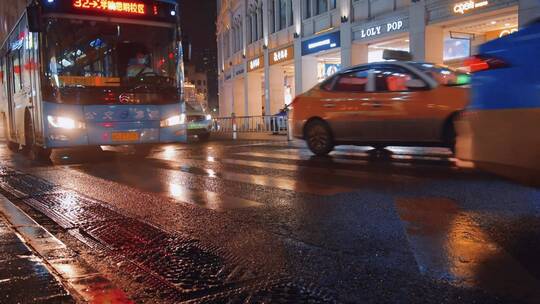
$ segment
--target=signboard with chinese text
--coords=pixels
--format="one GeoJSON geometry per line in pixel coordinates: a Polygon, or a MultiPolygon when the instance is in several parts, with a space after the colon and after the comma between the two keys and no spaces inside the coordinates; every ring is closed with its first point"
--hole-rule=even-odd
{"type": "Polygon", "coordinates": [[[270,52],[269,59],[270,65],[271,65],[283,62],[290,60],[294,58],[294,46],[292,45],[287,47],[276,50],[277,51],[270,52]]]}
{"type": "Polygon", "coordinates": [[[314,38],[309,39],[302,42],[302,56],[316,53],[322,51],[340,47],[340,31],[330,33],[321,35],[314,38]]]}

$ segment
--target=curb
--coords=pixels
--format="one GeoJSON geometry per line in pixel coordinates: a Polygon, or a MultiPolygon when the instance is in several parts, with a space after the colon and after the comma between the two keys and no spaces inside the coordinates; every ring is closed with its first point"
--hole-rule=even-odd
{"type": "Polygon", "coordinates": [[[77,259],[77,254],[71,251],[65,244],[55,237],[43,227],[36,222],[27,214],[4,196],[0,194],[0,212],[11,226],[24,240],[26,245],[32,249],[43,261],[46,266],[59,280],[78,303],[133,303],[123,291],[113,286],[112,283],[93,268],[77,259]]]}

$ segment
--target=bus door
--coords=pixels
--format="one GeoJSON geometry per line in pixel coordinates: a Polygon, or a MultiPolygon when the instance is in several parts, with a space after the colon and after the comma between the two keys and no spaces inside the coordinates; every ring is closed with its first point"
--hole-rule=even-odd
{"type": "Polygon", "coordinates": [[[36,143],[40,144],[44,144],[43,131],[43,118],[42,111],[40,78],[39,63],[39,51],[38,47],[39,43],[38,34],[30,32],[27,37],[28,41],[25,45],[25,63],[24,65],[29,79],[26,80],[26,85],[29,89],[27,96],[27,98],[32,115],[36,143]]]}
{"type": "Polygon", "coordinates": [[[10,69],[10,76],[11,83],[10,87],[11,107],[12,121],[16,140],[15,141],[21,144],[24,144],[24,119],[25,101],[24,103],[25,94],[23,89],[22,74],[22,69],[23,67],[21,55],[22,51],[21,49],[11,50],[8,56],[10,69]]]}
{"type": "Polygon", "coordinates": [[[14,117],[13,94],[13,74],[12,59],[9,53],[5,58],[5,79],[6,83],[4,89],[5,97],[7,102],[6,111],[6,126],[7,128],[6,133],[8,137],[7,140],[14,141],[16,137],[16,131],[14,125],[14,117]]]}

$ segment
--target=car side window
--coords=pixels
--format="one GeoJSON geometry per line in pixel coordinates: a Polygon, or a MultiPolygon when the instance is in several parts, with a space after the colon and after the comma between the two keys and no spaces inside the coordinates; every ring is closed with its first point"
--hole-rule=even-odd
{"type": "Polygon", "coordinates": [[[417,80],[422,81],[418,76],[404,68],[396,66],[390,67],[379,67],[373,69],[373,74],[375,86],[375,92],[399,92],[412,91],[407,85],[408,81],[413,79],[417,80]]]}
{"type": "Polygon", "coordinates": [[[331,91],[332,89],[333,84],[335,80],[335,77],[331,77],[325,80],[321,83],[320,88],[326,91],[331,91]]]}
{"type": "Polygon", "coordinates": [[[344,74],[337,76],[339,77],[336,81],[333,89],[334,91],[351,92],[366,92],[367,87],[369,78],[368,75],[368,70],[360,70],[362,71],[357,71],[344,74]]]}

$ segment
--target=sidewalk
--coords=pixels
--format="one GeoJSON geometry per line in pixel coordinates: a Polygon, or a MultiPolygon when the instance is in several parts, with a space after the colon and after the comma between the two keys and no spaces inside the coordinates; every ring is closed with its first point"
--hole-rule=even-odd
{"type": "Polygon", "coordinates": [[[43,264],[40,260],[23,242],[8,225],[5,219],[0,214],[0,303],[73,303],[75,302],[60,283],[56,279],[43,264]]]}

